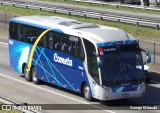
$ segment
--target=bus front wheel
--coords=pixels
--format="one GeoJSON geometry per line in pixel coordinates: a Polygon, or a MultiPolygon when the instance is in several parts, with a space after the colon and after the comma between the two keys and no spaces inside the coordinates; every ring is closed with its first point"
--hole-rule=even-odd
{"type": "Polygon", "coordinates": [[[85,84],[83,89],[83,93],[84,97],[87,101],[91,101],[92,99],[90,93],[90,89],[88,85],[86,84],[85,84]]]}
{"type": "Polygon", "coordinates": [[[38,76],[36,67],[33,67],[32,70],[32,80],[34,84],[39,84],[41,82],[38,80],[38,76]]]}
{"type": "Polygon", "coordinates": [[[24,70],[24,74],[26,81],[29,81],[30,83],[31,79],[31,75],[28,69],[28,67],[29,66],[25,65],[24,70]]]}

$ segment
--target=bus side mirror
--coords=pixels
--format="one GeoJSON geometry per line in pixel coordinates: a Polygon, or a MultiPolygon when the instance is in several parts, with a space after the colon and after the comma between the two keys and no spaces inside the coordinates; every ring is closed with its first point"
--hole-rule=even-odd
{"type": "Polygon", "coordinates": [[[150,63],[151,61],[151,54],[148,52],[146,52],[146,63],[150,63]]]}

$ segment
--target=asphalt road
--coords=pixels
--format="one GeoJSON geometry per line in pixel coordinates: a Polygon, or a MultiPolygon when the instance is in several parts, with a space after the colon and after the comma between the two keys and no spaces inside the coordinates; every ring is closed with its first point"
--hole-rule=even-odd
{"type": "MultiPolygon", "coordinates": [[[[119,100],[106,102],[101,102],[97,100],[95,100],[92,102],[88,102],[80,95],[76,93],[74,93],[70,91],[64,90],[60,88],[43,83],[44,84],[38,85],[34,85],[34,84],[30,82],[26,82],[22,75],[14,71],[9,68],[9,58],[8,45],[4,43],[0,42],[0,95],[1,97],[9,99],[14,102],[19,104],[24,103],[33,104],[66,104],[69,106],[61,105],[59,107],[59,109],[78,109],[85,104],[87,104],[90,109],[98,109],[96,110],[76,110],[77,113],[82,113],[80,112],[88,113],[92,112],[93,113],[109,112],[110,113],[129,113],[127,112],[134,113],[144,113],[142,112],[148,113],[152,112],[157,113],[160,111],[158,110],[147,110],[143,111],[139,110],[129,110],[130,106],[143,105],[147,105],[149,104],[154,105],[160,108],[159,103],[160,105],[160,96],[159,98],[160,90],[160,86],[159,82],[155,83],[148,84],[146,87],[146,94],[142,97],[135,98],[123,100],[119,100]],[[99,110],[105,108],[107,110],[99,110]],[[76,107],[75,104],[79,104],[76,107]]],[[[54,113],[56,112],[60,112],[73,113],[76,111],[72,110],[64,110],[66,111],[55,110],[54,113]]],[[[54,112],[50,110],[39,111],[45,113],[52,112],[50,113],[54,112]]]]}

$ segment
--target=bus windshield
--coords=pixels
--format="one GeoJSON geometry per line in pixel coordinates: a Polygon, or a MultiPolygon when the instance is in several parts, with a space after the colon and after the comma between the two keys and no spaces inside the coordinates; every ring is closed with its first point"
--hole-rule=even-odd
{"type": "Polygon", "coordinates": [[[113,84],[118,82],[119,83],[123,83],[127,81],[133,81],[142,80],[143,78],[143,63],[141,53],[138,45],[121,45],[123,46],[111,47],[103,48],[103,55],[101,55],[102,65],[100,71],[101,69],[102,83],[105,84],[113,84]]]}

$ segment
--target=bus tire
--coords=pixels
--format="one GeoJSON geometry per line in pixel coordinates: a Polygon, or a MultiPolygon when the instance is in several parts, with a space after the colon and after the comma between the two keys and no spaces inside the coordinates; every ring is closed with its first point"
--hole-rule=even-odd
{"type": "Polygon", "coordinates": [[[25,65],[24,70],[24,74],[26,81],[32,82],[31,81],[31,75],[28,69],[28,67],[29,66],[25,65]]]}
{"type": "Polygon", "coordinates": [[[92,99],[90,93],[90,89],[88,85],[86,84],[84,84],[83,93],[84,98],[88,101],[91,101],[92,99]]]}
{"type": "Polygon", "coordinates": [[[33,67],[32,70],[32,80],[34,84],[39,84],[40,82],[40,80],[38,80],[38,76],[36,67],[33,67]]]}

